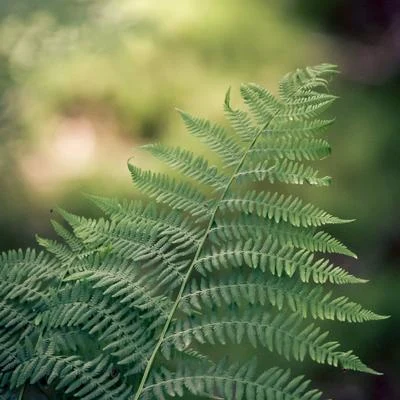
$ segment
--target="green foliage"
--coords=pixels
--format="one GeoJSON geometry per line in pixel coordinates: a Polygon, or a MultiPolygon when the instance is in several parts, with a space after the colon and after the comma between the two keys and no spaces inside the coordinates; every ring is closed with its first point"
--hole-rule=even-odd
{"type": "Polygon", "coordinates": [[[327,185],[331,180],[304,163],[326,157],[330,153],[329,144],[318,136],[331,123],[317,118],[336,98],[327,92],[328,79],[337,72],[335,66],[323,64],[288,74],[281,82],[279,99],[255,83],[242,85],[241,95],[250,112],[232,109],[228,90],[224,109],[232,131],[180,111],[189,132],[207,144],[221,160],[221,166],[214,166],[206,159],[187,150],[156,144],[144,146],[145,150],[181,174],[183,179],[143,170],[128,164],[135,185],[150,201],[121,201],[94,196],[88,196],[105,214],[105,218],[89,219],[58,210],[70,228],[53,221],[54,229],[63,241],[38,240],[45,249],[41,254],[31,250],[5,253],[0,258],[0,292],[2,296],[0,350],[0,387],[5,398],[22,391],[29,384],[56,391],[58,398],[105,399],[161,399],[191,395],[207,398],[316,400],[321,398],[321,392],[309,388],[309,382],[277,367],[258,372],[255,360],[241,365],[233,360],[219,360],[208,354],[205,346],[249,343],[292,360],[302,361],[308,358],[318,363],[377,374],[350,351],[345,351],[318,326],[318,320],[335,320],[345,322],[364,322],[384,318],[344,296],[335,297],[327,285],[357,284],[367,282],[329,261],[328,252],[356,257],[346,246],[319,227],[348,222],[294,196],[254,189],[254,183],[327,185]]]}

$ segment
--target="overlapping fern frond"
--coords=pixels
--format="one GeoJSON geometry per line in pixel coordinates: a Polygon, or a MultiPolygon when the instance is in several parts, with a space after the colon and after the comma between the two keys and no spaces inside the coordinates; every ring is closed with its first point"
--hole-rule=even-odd
{"type": "Polygon", "coordinates": [[[323,64],[291,72],[281,80],[278,98],[259,85],[245,83],[239,91],[248,111],[233,108],[229,90],[225,98],[224,111],[230,126],[225,128],[179,110],[190,134],[204,142],[220,161],[216,167],[206,158],[189,150],[157,144],[145,145],[143,149],[175,171],[174,175],[145,171],[129,163],[134,185],[149,201],[122,201],[94,196],[88,198],[106,214],[103,218],[89,219],[58,210],[65,223],[52,222],[60,241],[38,238],[45,251],[38,253],[32,250],[5,253],[0,258],[0,397],[8,399],[19,394],[21,399],[27,385],[35,385],[45,393],[56,393],[57,398],[145,400],[192,396],[215,399],[316,400],[321,398],[321,392],[309,388],[310,382],[274,365],[264,370],[254,362],[214,359],[208,351],[209,346],[240,346],[244,341],[290,360],[303,361],[306,357],[318,363],[369,373],[377,373],[350,351],[346,351],[318,325],[319,319],[358,323],[385,318],[344,296],[335,296],[333,286],[367,282],[329,260],[330,252],[355,257],[354,253],[328,232],[329,225],[349,222],[291,194],[280,193],[282,185],[328,186],[330,178],[321,175],[310,163],[330,155],[329,143],[321,136],[333,121],[320,116],[337,98],[328,92],[328,80],[337,72],[335,66],[323,64]]]}

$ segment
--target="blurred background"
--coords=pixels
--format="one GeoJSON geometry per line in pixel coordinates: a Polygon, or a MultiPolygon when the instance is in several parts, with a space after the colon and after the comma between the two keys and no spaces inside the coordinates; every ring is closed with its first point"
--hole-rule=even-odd
{"type": "MultiPolygon", "coordinates": [[[[374,282],[366,287],[348,289],[346,293],[382,314],[392,314],[392,319],[355,326],[335,324],[334,329],[347,348],[353,348],[371,366],[385,373],[384,377],[373,377],[309,365],[306,372],[327,395],[338,400],[392,400],[400,398],[400,351],[397,334],[400,329],[399,293],[400,239],[400,183],[400,2],[396,0],[332,0],[327,2],[291,0],[202,0],[0,0],[0,249],[35,246],[34,234],[51,237],[50,220],[53,208],[59,205],[76,213],[87,215],[94,214],[82,192],[122,197],[135,197],[125,162],[133,155],[145,166],[150,167],[153,161],[134,151],[135,146],[151,141],[190,145],[174,106],[222,122],[222,104],[225,91],[231,85],[237,103],[239,82],[254,81],[276,90],[278,78],[296,67],[326,62],[339,64],[342,73],[335,83],[334,90],[341,98],[332,111],[338,120],[328,135],[333,147],[333,157],[320,163],[322,170],[335,178],[329,189],[305,189],[303,196],[341,217],[356,218],[356,222],[334,232],[359,254],[359,260],[339,260],[353,270],[374,282]]],[[[258,355],[267,365],[270,353],[258,355]]]]}

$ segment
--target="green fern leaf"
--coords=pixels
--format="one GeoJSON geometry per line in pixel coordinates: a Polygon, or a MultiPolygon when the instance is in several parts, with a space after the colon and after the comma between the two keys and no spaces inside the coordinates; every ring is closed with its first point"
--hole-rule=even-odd
{"type": "Polygon", "coordinates": [[[328,186],[331,181],[331,177],[318,177],[318,172],[311,167],[292,161],[284,160],[272,162],[268,161],[263,161],[255,163],[250,163],[246,164],[246,168],[235,174],[235,178],[240,182],[246,181],[249,179],[256,182],[259,181],[269,180],[270,183],[274,183],[277,181],[288,184],[302,184],[306,183],[319,186],[328,186]]]}
{"type": "Polygon", "coordinates": [[[149,171],[142,171],[135,166],[129,165],[133,181],[137,188],[158,202],[163,203],[173,208],[191,213],[193,215],[197,215],[209,212],[207,208],[206,199],[198,190],[186,183],[179,183],[165,175],[161,174],[156,174],[149,171]]]}
{"type": "Polygon", "coordinates": [[[201,344],[208,343],[214,345],[218,343],[224,345],[230,342],[240,345],[245,337],[255,348],[260,345],[283,356],[288,360],[292,358],[298,361],[304,361],[306,354],[317,363],[323,363],[348,369],[377,374],[377,372],[369,368],[350,352],[338,351],[339,344],[335,342],[326,342],[327,332],[321,333],[320,329],[311,324],[306,326],[302,323],[302,319],[296,314],[289,315],[279,314],[274,317],[268,314],[264,314],[247,312],[240,316],[235,310],[221,316],[213,315],[179,321],[170,333],[165,336],[162,350],[168,359],[171,344],[180,350],[189,347],[194,339],[201,344]]]}
{"type": "Polygon", "coordinates": [[[310,281],[317,283],[322,283],[329,282],[337,284],[363,283],[367,282],[366,280],[353,276],[342,268],[334,265],[328,260],[323,258],[315,260],[313,254],[306,250],[295,250],[292,246],[280,247],[279,242],[270,236],[263,240],[252,240],[232,242],[222,247],[212,247],[210,251],[205,253],[197,259],[195,266],[197,270],[204,275],[209,271],[230,268],[240,268],[244,266],[263,271],[269,271],[274,275],[280,276],[285,275],[290,277],[297,273],[302,281],[306,283],[310,281]]]}
{"type": "Polygon", "coordinates": [[[331,151],[330,147],[327,141],[319,138],[301,138],[288,135],[284,135],[280,137],[265,136],[258,146],[254,146],[249,155],[249,159],[253,162],[259,162],[268,159],[278,159],[285,158],[291,160],[320,160],[330,155],[331,151]]]}
{"type": "Polygon", "coordinates": [[[269,303],[280,310],[286,308],[307,318],[309,314],[315,319],[325,319],[349,322],[362,322],[382,319],[386,318],[364,308],[360,305],[343,296],[332,299],[332,292],[325,292],[322,287],[314,287],[304,284],[300,281],[275,277],[265,280],[262,273],[255,271],[248,276],[236,275],[229,277],[225,280],[217,281],[203,279],[199,282],[193,279],[182,298],[182,305],[183,309],[187,304],[200,311],[204,306],[209,308],[235,305],[240,306],[257,305],[265,306],[269,303]]]}
{"type": "Polygon", "coordinates": [[[58,240],[37,238],[44,251],[11,251],[0,255],[0,397],[23,396],[26,385],[48,386],[57,398],[93,400],[118,399],[138,400],[193,396],[212,399],[281,400],[319,400],[322,395],[301,376],[292,378],[289,372],[274,366],[259,374],[255,361],[236,363],[214,359],[217,352],[209,351],[211,346],[239,346],[246,341],[255,348],[261,347],[287,359],[301,362],[307,358],[317,363],[375,374],[375,370],[367,366],[351,351],[345,351],[318,326],[319,320],[334,320],[346,323],[358,323],[386,318],[371,311],[344,295],[335,295],[335,286],[367,282],[318,253],[336,253],[356,257],[348,247],[328,232],[329,225],[350,222],[290,194],[280,194],[263,187],[277,183],[327,186],[331,178],[320,176],[312,162],[330,155],[330,144],[321,136],[334,121],[321,115],[337,98],[329,92],[329,80],[338,72],[332,64],[297,69],[280,80],[279,98],[258,84],[242,84],[240,93],[247,110],[237,109],[231,104],[230,89],[225,96],[224,112],[230,126],[226,128],[179,110],[188,131],[219,157],[218,167],[194,151],[157,144],[141,147],[176,172],[174,176],[143,170],[128,162],[133,183],[144,200],[120,200],[94,196],[87,196],[106,216],[98,218],[86,218],[58,209],[63,222],[51,221],[58,240]]]}
{"type": "Polygon", "coordinates": [[[243,151],[233,139],[229,137],[224,128],[217,125],[212,124],[207,120],[195,117],[185,112],[178,110],[188,130],[192,135],[201,139],[229,165],[235,164],[242,155],[243,151]]]}
{"type": "Polygon", "coordinates": [[[287,196],[281,195],[277,193],[267,193],[254,191],[250,191],[243,194],[232,194],[228,198],[221,200],[220,207],[221,212],[228,211],[232,212],[236,211],[248,214],[253,214],[270,219],[278,223],[281,221],[288,222],[294,226],[301,226],[305,227],[314,226],[320,226],[328,224],[334,224],[352,222],[352,220],[346,220],[335,217],[311,204],[306,204],[300,199],[291,195],[287,196]]]}
{"type": "Polygon", "coordinates": [[[248,363],[243,365],[235,364],[230,365],[226,362],[221,362],[217,365],[193,369],[186,366],[180,366],[175,373],[164,368],[153,374],[143,392],[143,399],[150,399],[155,398],[164,399],[168,396],[177,397],[183,397],[186,390],[195,395],[215,399],[234,398],[238,400],[250,399],[265,400],[319,400],[322,393],[314,389],[309,389],[310,381],[305,380],[302,376],[292,378],[289,370],[286,371],[275,367],[268,370],[259,376],[255,375],[255,363],[248,363]]]}
{"type": "Polygon", "coordinates": [[[142,148],[148,151],[153,155],[164,162],[171,167],[180,171],[184,175],[192,178],[196,181],[213,187],[217,189],[223,189],[227,183],[228,177],[221,175],[216,167],[209,167],[207,160],[200,156],[196,156],[191,152],[177,148],[168,148],[160,144],[152,144],[150,145],[142,146],[142,148]]]}
{"type": "Polygon", "coordinates": [[[358,257],[342,243],[327,232],[319,231],[314,228],[293,227],[290,223],[267,221],[261,219],[257,216],[249,215],[242,215],[234,221],[225,221],[224,219],[216,218],[216,226],[210,230],[210,241],[217,245],[235,240],[245,240],[249,238],[255,239],[272,235],[278,241],[281,246],[290,246],[307,250],[312,252],[333,253],[337,253],[347,255],[356,258],[358,257]]]}

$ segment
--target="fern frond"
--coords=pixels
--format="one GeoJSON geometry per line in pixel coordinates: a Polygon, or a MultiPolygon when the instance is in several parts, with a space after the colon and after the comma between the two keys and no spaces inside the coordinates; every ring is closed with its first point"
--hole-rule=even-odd
{"type": "Polygon", "coordinates": [[[88,254],[93,253],[93,251],[87,250],[82,251],[77,253],[73,252],[69,246],[63,243],[56,240],[52,240],[40,237],[37,234],[36,239],[39,245],[43,247],[46,251],[53,255],[56,261],[58,261],[60,274],[76,272],[82,270],[81,259],[88,254]]]}
{"type": "Polygon", "coordinates": [[[78,327],[83,331],[96,336],[104,352],[118,358],[120,365],[128,365],[134,363],[133,367],[135,372],[144,366],[149,352],[153,345],[152,341],[151,330],[148,325],[142,322],[139,314],[134,312],[129,308],[125,309],[120,307],[118,303],[112,302],[100,292],[89,293],[87,285],[76,284],[63,289],[47,310],[41,314],[41,323],[45,325],[48,330],[52,330],[67,327],[71,328],[78,327]]]}
{"type": "Polygon", "coordinates": [[[137,269],[149,270],[151,275],[146,277],[155,276],[159,285],[168,284],[178,285],[182,278],[183,270],[188,266],[188,261],[182,258],[182,253],[188,256],[193,252],[192,246],[181,251],[169,243],[168,237],[159,237],[155,228],[146,224],[141,224],[140,228],[137,224],[132,224],[118,223],[101,219],[97,220],[92,220],[80,219],[79,223],[75,223],[74,230],[75,234],[88,246],[95,248],[99,248],[103,247],[116,256],[134,263],[137,269]]]}
{"type": "MultiPolygon", "coordinates": [[[[4,338],[6,345],[13,349],[17,343],[20,335],[28,335],[36,329],[34,322],[36,316],[46,305],[49,299],[48,286],[56,281],[56,271],[52,270],[52,267],[56,267],[53,261],[46,255],[42,252],[37,254],[35,250],[27,250],[24,254],[22,251],[14,252],[2,253],[0,257],[0,293],[1,299],[0,303],[1,307],[0,316],[0,335],[6,335],[4,338]],[[16,339],[12,345],[9,341],[11,334],[15,335],[16,339]]],[[[0,348],[4,345],[0,344],[0,348]]]]}
{"type": "Polygon", "coordinates": [[[293,161],[312,160],[320,160],[330,155],[331,151],[329,143],[323,139],[317,138],[301,138],[288,135],[281,136],[267,136],[261,141],[259,145],[253,147],[249,155],[249,159],[256,163],[267,159],[277,159],[286,158],[293,161]]]}
{"type": "Polygon", "coordinates": [[[349,222],[295,196],[254,189],[254,182],[326,186],[331,178],[319,176],[316,168],[307,162],[321,159],[331,154],[328,142],[320,137],[333,121],[320,115],[337,99],[328,90],[328,82],[337,69],[329,63],[294,71],[281,80],[278,97],[256,84],[243,84],[239,92],[248,110],[235,109],[231,104],[230,91],[226,93],[224,109],[231,130],[181,111],[181,116],[190,134],[204,143],[219,158],[218,167],[196,152],[157,144],[143,146],[149,153],[178,173],[176,177],[144,170],[128,163],[134,184],[145,200],[123,201],[95,196],[88,197],[106,216],[99,218],[84,218],[59,209],[65,224],[51,221],[58,240],[37,239],[45,251],[38,253],[32,250],[0,254],[0,396],[10,397],[11,390],[21,397],[29,384],[40,386],[46,383],[57,396],[90,400],[116,399],[123,400],[163,399],[193,395],[218,400],[232,399],[265,400],[319,400],[322,393],[308,388],[309,382],[276,367],[257,374],[255,362],[230,365],[209,355],[207,345],[241,344],[245,339],[254,347],[261,346],[286,358],[301,361],[307,357],[315,362],[357,371],[376,373],[351,352],[343,352],[338,342],[329,340],[326,333],[306,319],[363,322],[387,318],[371,311],[345,296],[335,295],[334,289],[325,289],[323,284],[345,284],[366,282],[317,253],[337,253],[356,257],[344,244],[320,227],[349,222]]]}
{"type": "Polygon", "coordinates": [[[241,84],[240,90],[242,97],[245,103],[248,107],[257,123],[264,126],[267,122],[271,121],[282,108],[282,104],[266,89],[256,84],[251,83],[249,84],[241,84]]]}
{"type": "Polygon", "coordinates": [[[149,400],[155,398],[164,399],[168,396],[177,397],[184,397],[186,392],[216,400],[222,399],[253,400],[319,400],[322,393],[314,389],[309,389],[310,381],[306,380],[301,376],[292,378],[289,370],[286,371],[275,367],[267,370],[260,375],[256,375],[254,362],[241,365],[237,364],[230,365],[226,362],[221,362],[214,366],[206,366],[194,368],[189,366],[181,365],[175,373],[163,368],[153,373],[149,382],[145,387],[142,396],[144,400],[149,400]]]}
{"type": "Polygon", "coordinates": [[[279,84],[279,93],[282,99],[289,101],[294,98],[299,97],[308,97],[314,93],[319,94],[318,89],[327,90],[328,88],[328,79],[337,74],[338,73],[337,66],[330,64],[323,64],[313,67],[308,67],[304,69],[298,69],[294,72],[286,74],[279,84]]]}
{"type": "Polygon", "coordinates": [[[240,182],[245,182],[248,180],[256,182],[267,180],[271,183],[275,183],[277,181],[288,184],[302,184],[307,183],[311,185],[322,186],[328,186],[331,182],[331,178],[327,176],[323,177],[318,177],[318,171],[309,166],[289,160],[278,161],[276,160],[271,162],[270,160],[253,163],[251,162],[246,164],[245,168],[235,174],[235,178],[240,182]]]}
{"type": "Polygon", "coordinates": [[[310,281],[317,283],[321,283],[330,282],[336,284],[347,284],[364,283],[367,281],[354,276],[342,268],[334,265],[328,260],[323,258],[315,260],[313,253],[306,250],[296,250],[292,247],[288,246],[281,247],[278,242],[271,236],[262,239],[232,242],[222,247],[212,247],[210,251],[206,251],[196,262],[195,267],[200,273],[204,274],[208,271],[231,268],[240,268],[245,266],[263,271],[269,271],[274,275],[279,276],[286,275],[290,277],[297,273],[301,280],[306,283],[310,281]]]}
{"type": "Polygon", "coordinates": [[[39,279],[47,280],[52,278],[58,273],[53,270],[57,268],[56,263],[49,255],[44,252],[37,253],[34,249],[27,249],[24,253],[21,249],[17,251],[13,250],[6,252],[2,252],[0,255],[0,271],[1,277],[5,277],[5,276],[17,278],[21,276],[29,277],[31,275],[32,280],[41,280],[39,279]]]}
{"type": "Polygon", "coordinates": [[[236,164],[243,154],[243,150],[241,148],[233,139],[229,137],[225,129],[217,125],[211,123],[207,120],[193,116],[181,110],[178,110],[188,130],[188,132],[204,141],[209,147],[212,150],[223,160],[229,165],[236,164]]]}
{"type": "Polygon", "coordinates": [[[49,384],[56,382],[56,389],[66,394],[70,394],[81,399],[87,400],[96,399],[127,399],[132,389],[121,378],[118,373],[113,378],[113,367],[108,358],[101,356],[89,361],[84,361],[76,356],[65,357],[48,354],[35,356],[20,364],[14,371],[11,377],[11,388],[16,388],[28,381],[32,384],[36,383],[41,379],[46,378],[49,384]]]}
{"type": "Polygon", "coordinates": [[[35,329],[34,322],[37,313],[37,309],[40,309],[40,305],[36,304],[29,309],[29,308],[20,304],[16,301],[10,302],[6,299],[0,301],[0,332],[2,331],[14,334],[18,332],[23,335],[26,335],[35,329]]]}
{"type": "Polygon", "coordinates": [[[26,277],[21,274],[17,274],[13,276],[3,277],[4,281],[0,282],[0,295],[2,299],[7,300],[17,300],[22,303],[26,302],[40,304],[45,300],[45,296],[40,289],[43,287],[43,282],[35,277],[29,280],[26,280],[26,277]]]}
{"type": "Polygon", "coordinates": [[[276,122],[289,120],[290,121],[301,121],[313,119],[317,117],[323,112],[328,109],[331,104],[336,100],[337,96],[330,96],[322,94],[314,95],[313,103],[309,101],[310,97],[306,98],[306,101],[294,101],[289,104],[287,104],[283,111],[276,117],[276,122]],[[316,97],[316,101],[314,100],[316,97]]]}
{"type": "Polygon", "coordinates": [[[49,347],[54,348],[55,353],[64,355],[69,354],[92,354],[90,353],[97,354],[99,349],[97,345],[93,340],[93,336],[88,333],[83,331],[78,327],[73,327],[63,326],[56,329],[51,329],[43,332],[40,341],[41,345],[45,344],[49,347]]]}
{"type": "Polygon", "coordinates": [[[178,321],[170,333],[166,335],[163,344],[162,350],[167,359],[172,345],[180,349],[186,349],[194,340],[202,344],[209,343],[213,345],[217,343],[224,345],[230,342],[240,345],[245,337],[255,348],[260,345],[283,356],[289,360],[293,358],[298,361],[304,361],[306,354],[315,362],[353,370],[377,374],[377,372],[369,368],[350,352],[338,351],[339,343],[325,340],[329,332],[323,332],[313,324],[305,326],[302,322],[302,318],[295,314],[289,315],[279,314],[274,317],[268,314],[262,314],[258,311],[254,312],[249,311],[241,314],[233,310],[221,316],[215,314],[187,319],[178,321]]]}
{"type": "Polygon", "coordinates": [[[56,221],[51,221],[54,230],[64,241],[68,246],[71,251],[71,253],[80,253],[84,251],[84,246],[81,240],[78,239],[73,233],[69,231],[56,221]]]}
{"type": "Polygon", "coordinates": [[[254,138],[257,133],[257,127],[254,126],[252,121],[248,114],[241,110],[235,110],[231,108],[230,101],[230,90],[228,90],[225,97],[224,108],[225,114],[227,118],[235,132],[243,142],[250,142],[254,138]]]}
{"type": "Polygon", "coordinates": [[[12,371],[20,364],[20,360],[18,356],[20,349],[20,336],[17,336],[15,332],[4,329],[0,329],[0,379],[3,374],[7,374],[12,371]]]}
{"type": "Polygon", "coordinates": [[[129,163],[129,167],[135,186],[142,192],[152,198],[154,198],[156,202],[163,203],[175,209],[185,211],[195,216],[209,213],[205,196],[199,191],[187,183],[182,182],[178,183],[173,179],[163,174],[152,173],[151,171],[143,171],[129,163]]]}
{"type": "Polygon", "coordinates": [[[272,221],[261,219],[257,216],[251,215],[241,215],[233,221],[227,221],[223,218],[216,218],[216,226],[210,229],[210,241],[215,244],[219,245],[224,242],[230,242],[234,240],[246,240],[250,238],[256,239],[262,237],[273,235],[281,246],[290,246],[307,250],[312,252],[333,253],[344,254],[356,258],[358,257],[342,243],[327,232],[318,230],[314,228],[295,227],[288,223],[282,222],[276,223],[272,221]]]}
{"type": "Polygon", "coordinates": [[[336,320],[346,322],[362,322],[387,318],[362,307],[361,305],[351,301],[346,297],[332,298],[332,291],[327,292],[321,287],[315,287],[304,284],[300,281],[292,279],[273,277],[265,280],[262,273],[255,271],[248,275],[235,275],[219,280],[207,280],[203,278],[199,282],[194,279],[188,286],[181,303],[182,307],[187,303],[194,308],[201,311],[203,306],[210,308],[234,305],[238,306],[259,304],[263,306],[270,304],[281,310],[285,308],[301,315],[305,318],[310,315],[315,319],[321,319],[336,320]]]}
{"type": "Polygon", "coordinates": [[[200,183],[211,186],[217,190],[223,189],[226,185],[229,178],[221,174],[216,167],[210,167],[208,162],[203,156],[195,156],[192,152],[178,148],[169,148],[161,144],[149,144],[141,147],[149,152],[154,156],[164,162],[169,166],[179,171],[186,176],[191,178],[200,183]]]}
{"type": "Polygon", "coordinates": [[[278,137],[276,138],[289,136],[298,139],[302,139],[306,138],[310,139],[315,138],[316,135],[321,135],[334,123],[335,119],[325,120],[320,120],[316,119],[310,120],[302,120],[300,121],[292,119],[278,119],[273,121],[272,121],[270,125],[263,131],[263,135],[261,139],[263,139],[269,136],[278,137]]]}
{"type": "Polygon", "coordinates": [[[339,98],[334,95],[327,93],[323,93],[319,92],[318,94],[311,90],[307,91],[303,91],[300,95],[288,99],[285,103],[287,107],[306,106],[311,106],[316,105],[323,104],[330,101],[334,101],[339,98]]]}
{"type": "Polygon", "coordinates": [[[253,191],[249,191],[244,194],[232,194],[225,199],[221,200],[219,209],[223,212],[241,212],[247,214],[254,214],[274,221],[278,223],[281,221],[288,222],[294,226],[301,226],[305,227],[314,226],[318,227],[322,225],[344,223],[350,222],[353,220],[346,220],[335,217],[323,210],[311,204],[305,204],[299,197],[287,196],[276,193],[262,192],[253,191]]]}
{"type": "Polygon", "coordinates": [[[190,243],[194,245],[199,241],[203,231],[203,227],[194,224],[193,221],[181,212],[173,210],[158,209],[154,203],[150,203],[146,206],[140,201],[120,201],[116,199],[90,195],[89,199],[95,204],[112,220],[116,222],[121,222],[125,224],[135,224],[140,227],[144,224],[149,224],[157,231],[160,236],[168,236],[171,243],[177,244],[186,243],[190,243]]]}
{"type": "Polygon", "coordinates": [[[157,311],[160,317],[165,317],[172,304],[168,297],[158,295],[156,290],[148,285],[145,278],[139,277],[129,261],[110,255],[104,258],[97,255],[85,259],[82,271],[70,275],[65,278],[63,282],[69,282],[83,280],[89,283],[95,289],[101,289],[104,296],[110,296],[126,306],[143,310],[152,310],[157,311]]]}

